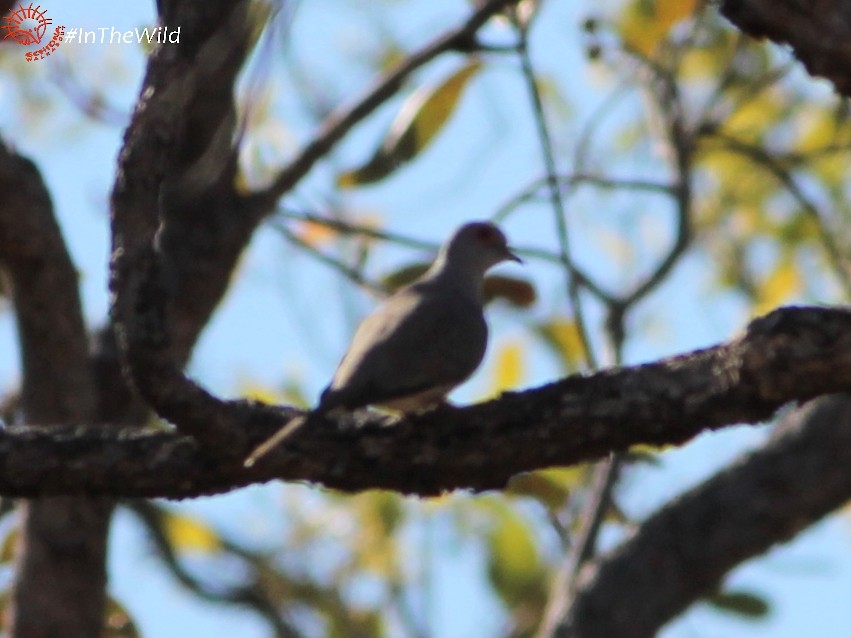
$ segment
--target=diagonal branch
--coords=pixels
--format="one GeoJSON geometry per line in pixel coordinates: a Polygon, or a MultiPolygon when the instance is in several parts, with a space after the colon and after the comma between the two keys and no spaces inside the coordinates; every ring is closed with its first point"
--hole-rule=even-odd
{"type": "Polygon", "coordinates": [[[584,579],[568,620],[556,635],[565,638],[651,638],[659,628],[695,601],[717,590],[725,574],[739,563],[789,539],[820,518],[843,505],[851,496],[851,396],[837,395],[815,400],[787,416],[770,443],[677,499],[642,524],[636,535],[583,575],[584,579]]]}
{"type": "Polygon", "coordinates": [[[291,190],[350,130],[396,93],[411,74],[435,58],[447,52],[476,50],[478,45],[475,41],[476,34],[490,19],[518,0],[488,0],[472,13],[464,23],[442,35],[421,49],[409,55],[368,88],[365,93],[351,104],[343,106],[329,116],[313,139],[289,165],[283,169],[269,187],[248,197],[248,208],[258,208],[265,211],[271,209],[280,197],[291,190]]]}
{"type": "Polygon", "coordinates": [[[61,234],[45,184],[33,163],[0,144],[0,266],[9,274],[22,352],[23,382],[21,402],[27,420],[44,424],[87,419],[92,416],[94,388],[91,370],[88,365],[88,342],[78,290],[78,276],[61,234]]]}

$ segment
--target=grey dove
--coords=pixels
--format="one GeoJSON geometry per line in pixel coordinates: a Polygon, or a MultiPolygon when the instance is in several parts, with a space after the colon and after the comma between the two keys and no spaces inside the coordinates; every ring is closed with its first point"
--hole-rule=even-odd
{"type": "Polygon", "coordinates": [[[486,350],[488,331],[483,312],[484,302],[483,283],[486,270],[505,260],[522,261],[508,247],[506,238],[499,228],[488,222],[471,222],[460,227],[441,248],[433,264],[419,279],[392,295],[360,324],[328,387],[322,392],[318,406],[306,416],[293,418],[274,435],[255,449],[245,462],[248,467],[276,446],[311,417],[343,409],[350,410],[372,405],[403,412],[417,411],[441,402],[450,391],[469,377],[481,363],[486,350]]]}

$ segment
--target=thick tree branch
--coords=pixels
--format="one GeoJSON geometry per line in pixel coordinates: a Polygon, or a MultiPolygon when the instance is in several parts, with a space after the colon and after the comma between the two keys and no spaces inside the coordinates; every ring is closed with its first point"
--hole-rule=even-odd
{"type": "Polygon", "coordinates": [[[766,37],[780,44],[789,44],[810,75],[825,77],[833,83],[837,91],[846,96],[851,96],[851,17],[845,0],[823,0],[817,3],[803,2],[799,0],[722,0],[721,12],[737,27],[749,35],[759,38],[766,37]]]}
{"type": "Polygon", "coordinates": [[[8,273],[16,315],[23,370],[22,405],[28,421],[46,425],[92,418],[94,386],[88,360],[88,344],[77,287],[78,277],[61,235],[46,188],[34,164],[0,144],[0,265],[8,273]]]}
{"type": "MultiPolygon", "coordinates": [[[[608,370],[587,377],[575,376],[525,392],[506,394],[496,400],[462,409],[447,408],[409,417],[389,426],[385,417],[366,411],[334,419],[318,420],[249,470],[241,467],[245,454],[294,414],[293,410],[249,402],[206,399],[218,404],[218,426],[240,432],[241,446],[211,455],[191,438],[173,432],[119,435],[79,428],[53,437],[37,430],[4,432],[0,437],[0,495],[19,496],[77,493],[180,498],[212,494],[271,479],[312,482],[347,491],[382,488],[409,494],[433,495],[452,489],[488,490],[502,488],[514,473],[581,462],[639,444],[679,444],[705,430],[768,419],[780,406],[828,393],[851,391],[851,311],[836,309],[786,307],[752,323],[744,335],[726,344],[641,366],[608,370]]],[[[167,408],[177,423],[190,422],[185,431],[203,431],[206,406],[196,412],[192,395],[176,389],[167,408]]],[[[832,455],[835,443],[822,450],[832,455]]]]}
{"type": "MultiPolygon", "coordinates": [[[[95,385],[93,371],[88,355],[88,343],[78,291],[76,271],[60,233],[48,192],[35,165],[0,144],[0,262],[10,279],[23,365],[23,384],[20,404],[23,420],[47,426],[95,420],[95,385]]],[[[106,573],[104,550],[111,506],[100,500],[73,498],[55,498],[21,504],[22,525],[17,553],[17,575],[11,597],[11,637],[60,635],[79,638],[100,634],[104,610],[106,573]]]]}
{"type": "Polygon", "coordinates": [[[777,543],[786,541],[823,516],[842,506],[851,495],[851,396],[837,395],[816,400],[788,415],[776,435],[765,447],[751,454],[669,504],[642,524],[635,536],[583,574],[584,581],[565,625],[556,635],[566,638],[651,638],[659,628],[693,602],[718,590],[725,573],[747,559],[762,553],[777,543]]]}
{"type": "MultiPolygon", "coordinates": [[[[170,317],[158,337],[156,377],[161,387],[182,386],[182,367],[199,332],[227,286],[232,267],[260,219],[239,214],[233,184],[236,166],[234,149],[226,149],[223,161],[216,140],[222,136],[197,131],[199,121],[208,127],[232,131],[232,83],[247,51],[247,2],[206,4],[203,17],[193,14],[198,33],[187,47],[160,47],[151,58],[136,112],[126,133],[112,200],[113,238],[112,287],[116,297],[111,313],[121,336],[129,335],[127,317],[144,317],[145,309],[135,304],[137,287],[143,285],[138,267],[152,249],[153,238],[157,233],[157,309],[170,317]]],[[[192,7],[170,2],[169,11],[193,13],[192,7]]],[[[138,382],[142,396],[149,397],[150,387],[138,382]]],[[[203,404],[204,392],[195,395],[195,405],[203,404]]],[[[207,425],[216,433],[215,419],[211,419],[207,425]]]]}

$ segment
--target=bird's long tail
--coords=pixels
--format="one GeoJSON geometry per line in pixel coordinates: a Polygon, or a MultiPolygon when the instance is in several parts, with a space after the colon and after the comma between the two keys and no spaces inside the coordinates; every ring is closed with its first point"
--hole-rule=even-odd
{"type": "Polygon", "coordinates": [[[251,467],[261,458],[267,454],[302,426],[307,420],[307,416],[303,415],[292,418],[273,435],[254,449],[244,462],[244,467],[251,467]]]}

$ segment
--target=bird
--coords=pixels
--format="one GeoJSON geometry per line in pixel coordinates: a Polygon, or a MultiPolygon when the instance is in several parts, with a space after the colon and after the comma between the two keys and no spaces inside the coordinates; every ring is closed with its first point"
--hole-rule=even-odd
{"type": "Polygon", "coordinates": [[[250,467],[313,417],[371,406],[403,413],[418,412],[444,402],[447,394],[473,374],[484,357],[489,332],[484,316],[484,275],[490,268],[504,261],[523,262],[509,246],[505,235],[495,224],[485,221],[475,221],[461,225],[441,247],[433,263],[421,277],[393,294],[361,322],[330,383],[321,394],[318,405],[306,415],[292,418],[271,437],[255,448],[245,461],[245,466],[250,467]]]}

